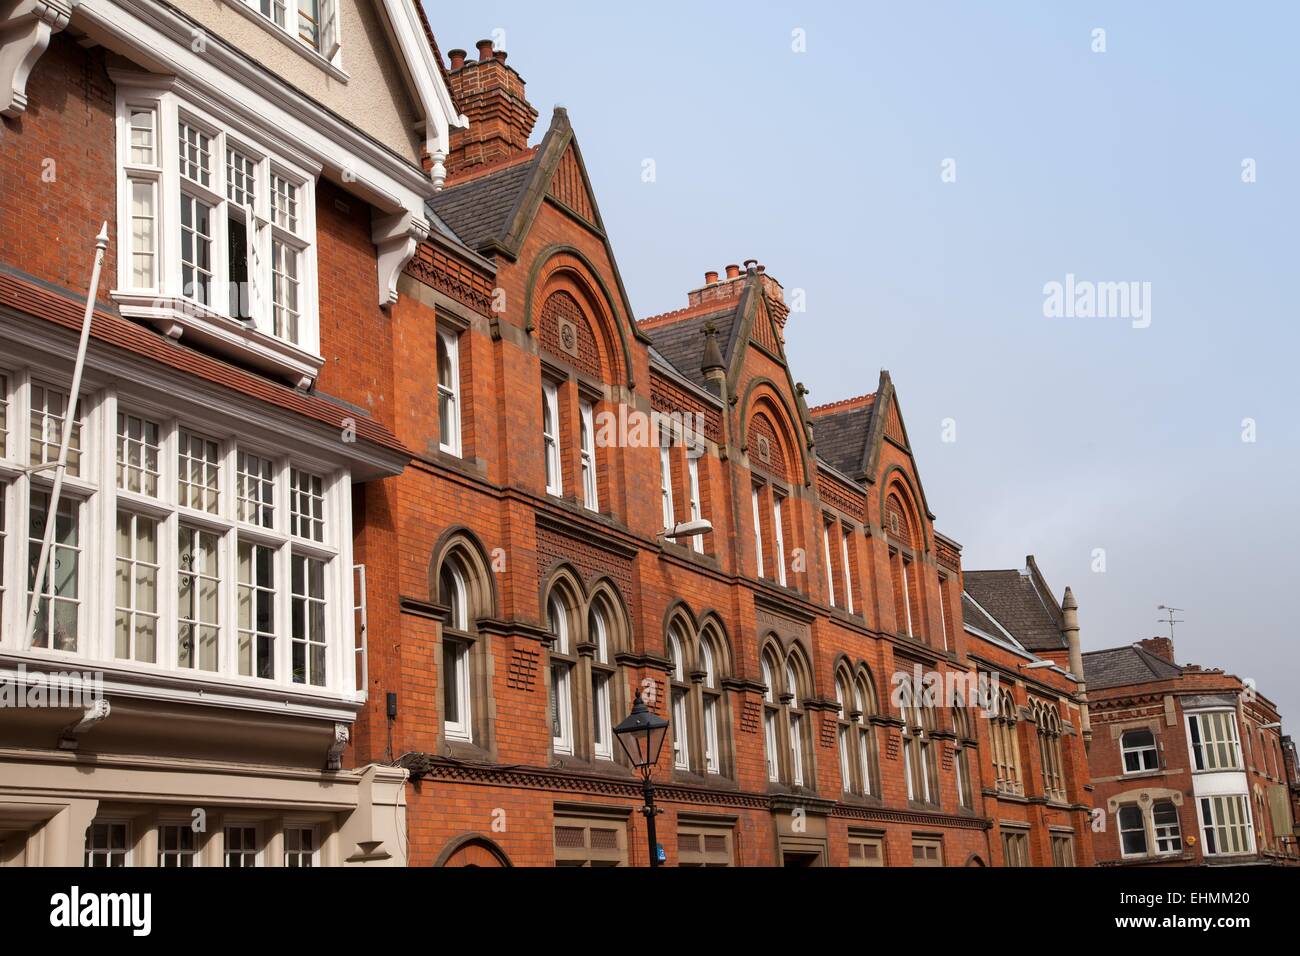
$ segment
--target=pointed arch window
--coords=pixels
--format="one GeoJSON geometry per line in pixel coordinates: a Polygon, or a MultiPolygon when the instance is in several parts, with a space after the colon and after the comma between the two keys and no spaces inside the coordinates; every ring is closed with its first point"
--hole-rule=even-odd
{"type": "Polygon", "coordinates": [[[455,543],[444,553],[437,572],[438,600],[447,609],[440,636],[441,700],[443,711],[442,733],[446,740],[473,743],[484,733],[486,714],[481,702],[487,691],[483,684],[485,664],[482,660],[485,649],[476,631],[476,621],[489,610],[492,600],[485,567],[466,547],[455,543]]]}
{"type": "Polygon", "coordinates": [[[800,787],[813,785],[810,720],[804,706],[808,695],[807,669],[796,651],[790,652],[780,664],[770,647],[762,657],[762,670],[766,687],[764,699],[765,740],[770,780],[800,787]]]}
{"type": "Polygon", "coordinates": [[[684,642],[678,626],[675,622],[669,629],[667,647],[671,667],[670,672],[673,752],[675,769],[687,771],[691,770],[690,729],[688,717],[689,687],[686,678],[685,664],[682,651],[684,642]]]}
{"type": "Polygon", "coordinates": [[[717,664],[712,637],[707,632],[700,640],[700,664],[703,675],[700,684],[703,722],[704,766],[707,773],[721,773],[720,733],[719,728],[722,708],[721,695],[718,681],[717,664]]]}
{"type": "Polygon", "coordinates": [[[937,805],[939,794],[931,734],[935,727],[933,706],[924,699],[924,689],[907,679],[901,687],[901,707],[904,766],[908,801],[937,805]]]}
{"type": "Polygon", "coordinates": [[[1010,691],[1004,690],[999,694],[997,710],[990,723],[996,789],[1001,792],[1023,795],[1017,725],[1018,707],[1010,691]]]}
{"type": "Polygon", "coordinates": [[[957,738],[954,744],[954,771],[956,779],[959,806],[965,809],[973,809],[973,792],[970,771],[970,762],[968,752],[973,743],[970,714],[957,693],[952,704],[952,710],[954,729],[957,738]]]}
{"type": "MultiPolygon", "coordinates": [[[[449,738],[467,740],[472,739],[470,713],[471,708],[469,664],[469,644],[451,635],[445,635],[443,640],[444,702],[444,731],[449,738]]],[[[453,632],[464,633],[468,631],[468,598],[466,585],[461,572],[452,562],[443,565],[441,583],[444,600],[449,608],[448,627],[453,632]]]]}
{"type": "Polygon", "coordinates": [[[570,631],[571,623],[571,609],[565,598],[558,593],[553,593],[548,601],[547,610],[548,626],[553,636],[550,654],[550,704],[552,748],[556,754],[570,755],[574,753],[572,676],[575,662],[570,631]]]}
{"type": "Polygon", "coordinates": [[[841,767],[842,785],[844,792],[867,796],[875,792],[874,778],[876,763],[874,728],[869,719],[874,713],[874,692],[864,668],[853,674],[846,668],[842,668],[836,675],[836,697],[840,707],[837,730],[841,767]]]}
{"type": "Polygon", "coordinates": [[[614,679],[614,669],[611,665],[611,633],[606,610],[602,604],[598,603],[593,606],[589,615],[589,639],[595,646],[591,661],[592,681],[592,749],[594,757],[613,760],[612,709],[611,692],[614,679]]]}
{"type": "Polygon", "coordinates": [[[1061,736],[1062,732],[1059,714],[1055,706],[1041,701],[1036,701],[1034,705],[1040,754],[1044,792],[1050,800],[1062,801],[1066,799],[1062,761],[1061,736]]]}
{"type": "Polygon", "coordinates": [[[780,780],[780,765],[777,736],[777,721],[779,714],[777,703],[777,688],[773,663],[769,655],[765,653],[761,661],[762,676],[765,685],[764,698],[764,728],[765,750],[768,777],[769,781],[775,782],[780,780]]]}

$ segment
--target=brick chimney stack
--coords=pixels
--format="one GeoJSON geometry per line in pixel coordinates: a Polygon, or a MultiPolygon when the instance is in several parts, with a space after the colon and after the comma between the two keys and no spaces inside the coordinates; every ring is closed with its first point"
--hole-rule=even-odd
{"type": "Polygon", "coordinates": [[[740,296],[748,279],[752,276],[757,278],[769,308],[778,325],[783,330],[789,310],[784,300],[783,288],[778,281],[766,273],[765,267],[754,260],[745,260],[744,268],[737,264],[725,265],[724,277],[720,279],[719,274],[715,269],[705,272],[704,285],[688,292],[688,307],[700,306],[707,302],[722,301],[740,296]]]}
{"type": "Polygon", "coordinates": [[[478,60],[469,60],[465,50],[449,50],[449,77],[452,95],[469,121],[469,129],[452,129],[449,155],[445,164],[450,176],[520,153],[528,148],[528,142],[539,113],[526,99],[524,81],[514,68],[506,65],[506,51],[493,51],[491,39],[477,42],[478,60]]]}
{"type": "Polygon", "coordinates": [[[1172,640],[1166,637],[1154,637],[1137,642],[1139,646],[1146,651],[1172,664],[1176,664],[1174,656],[1174,646],[1172,640]]]}

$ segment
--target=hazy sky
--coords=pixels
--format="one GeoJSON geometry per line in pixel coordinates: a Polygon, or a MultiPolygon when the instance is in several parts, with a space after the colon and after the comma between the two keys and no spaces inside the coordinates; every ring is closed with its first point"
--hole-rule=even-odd
{"type": "Polygon", "coordinates": [[[1090,3],[541,3],[477,1],[472,4],[425,4],[443,52],[498,34],[540,114],[539,138],[556,104],[568,107],[637,317],[683,306],[705,271],[757,257],[787,290],[806,290],[807,311],[789,318],[786,350],[814,405],[874,390],[881,367],[891,370],[936,525],[963,544],[967,569],[1021,567],[1032,552],[1058,594],[1071,584],[1079,600],[1085,651],[1160,634],[1158,603],[1186,608],[1175,634],[1178,659],[1251,676],[1300,728],[1300,656],[1293,631],[1300,447],[1296,382],[1299,189],[1300,6],[1292,4],[1090,3]],[[1149,327],[1122,318],[1044,317],[1044,285],[1071,275],[1086,281],[1150,283],[1149,327]],[[956,441],[943,442],[943,420],[955,421],[956,441]],[[1253,160],[1256,182],[1243,182],[1243,160],[1253,160]],[[1243,419],[1253,419],[1255,441],[1243,441],[1243,419]],[[654,160],[655,182],[642,181],[646,159],[654,160]],[[1096,28],[1104,29],[1105,52],[1094,52],[1096,28]],[[1105,572],[1094,570],[1095,549],[1104,549],[1105,572]]]}

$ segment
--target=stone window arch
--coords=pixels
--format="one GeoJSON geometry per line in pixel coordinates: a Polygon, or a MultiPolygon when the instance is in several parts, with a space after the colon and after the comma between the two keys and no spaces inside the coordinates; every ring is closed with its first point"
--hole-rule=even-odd
{"type": "Polygon", "coordinates": [[[1051,800],[1062,802],[1066,799],[1061,744],[1062,729],[1058,710],[1054,704],[1039,700],[1034,700],[1032,707],[1037,730],[1044,794],[1051,800]]]}
{"type": "Polygon", "coordinates": [[[434,602],[443,612],[436,653],[438,691],[442,709],[442,737],[449,743],[473,744],[486,749],[491,746],[491,654],[489,641],[478,632],[478,621],[494,615],[495,603],[491,575],[482,550],[469,535],[452,535],[435,560],[433,574],[434,602]]]}
{"type": "Polygon", "coordinates": [[[1017,726],[1018,707],[1010,690],[1003,689],[998,696],[996,712],[990,720],[990,730],[995,781],[996,789],[1001,792],[1023,795],[1017,726]]]}

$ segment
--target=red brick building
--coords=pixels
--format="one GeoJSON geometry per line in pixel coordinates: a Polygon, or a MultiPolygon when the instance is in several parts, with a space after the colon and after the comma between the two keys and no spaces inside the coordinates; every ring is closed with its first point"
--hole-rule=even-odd
{"type": "MultiPolygon", "coordinates": [[[[1078,825],[1084,814],[1074,685],[1062,669],[1025,679],[1015,647],[984,650],[989,665],[1011,673],[1021,727],[1032,714],[1060,746],[1056,794],[997,797],[989,732],[969,688],[979,666],[962,623],[960,548],[936,532],[889,375],[870,394],[810,410],[784,354],[789,313],[780,283],[755,261],[708,273],[681,310],[635,322],[568,115],[557,109],[538,146],[527,146],[535,116],[518,72],[485,41],[474,59],[452,50],[448,82],[470,128],[453,136],[446,187],[430,201],[431,237],[448,240],[441,251],[423,244],[402,279],[392,316],[394,379],[384,419],[415,458],[402,476],[369,484],[355,518],[358,557],[368,568],[371,698],[354,738],[355,761],[396,762],[410,771],[410,857],[412,864],[645,865],[647,852],[639,784],[611,734],[638,692],[673,725],[657,770],[660,841],[669,865],[987,865],[1003,858],[991,817],[1027,824],[1035,835],[1027,863],[1051,863],[1050,833],[1074,835],[1062,862],[1089,862],[1078,825]],[[943,689],[902,707],[897,688],[914,682],[943,689]],[[676,534],[677,526],[702,519],[712,529],[676,534]]],[[[1035,750],[1024,757],[1026,779],[1040,775],[1035,750]]]]}
{"type": "Polygon", "coordinates": [[[49,0],[5,5],[0,38],[0,663],[0,864],[121,866],[404,864],[406,772],[394,766],[342,764],[343,748],[367,694],[354,610],[365,602],[354,550],[354,506],[373,482],[402,471],[411,454],[394,434],[392,319],[398,276],[428,228],[424,204],[439,188],[455,113],[421,8],[410,0],[307,0],[275,9],[255,3],[49,0]],[[101,222],[110,232],[78,401],[69,396],[85,297],[101,222]],[[26,619],[49,511],[58,514],[34,627],[26,619]],[[52,510],[53,470],[67,416],[76,422],[59,506],[52,510]]]}
{"type": "Polygon", "coordinates": [[[1104,824],[1093,831],[1094,846],[1098,862],[1117,865],[1213,865],[1296,861],[1292,809],[1278,711],[1252,685],[1225,671],[1175,663],[1173,642],[1168,638],[1151,638],[1126,647],[1090,652],[1083,656],[1094,737],[1089,755],[1096,806],[1105,811],[1104,824]]]}
{"type": "Polygon", "coordinates": [[[981,674],[996,675],[999,700],[989,719],[982,721],[981,742],[988,756],[984,781],[987,811],[992,823],[995,865],[1090,866],[1093,862],[1090,828],[1092,796],[1088,791],[1087,749],[1091,738],[1086,689],[1079,675],[1082,670],[1078,604],[1068,587],[1058,603],[1031,554],[1023,570],[966,571],[962,601],[964,627],[968,637],[967,652],[981,674]]]}

